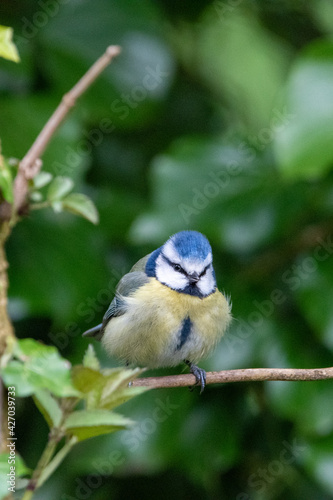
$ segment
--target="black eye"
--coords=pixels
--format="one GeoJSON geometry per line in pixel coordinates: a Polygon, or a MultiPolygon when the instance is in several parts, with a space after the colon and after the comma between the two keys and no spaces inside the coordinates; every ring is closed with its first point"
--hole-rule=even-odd
{"type": "Polygon", "coordinates": [[[183,270],[182,269],[180,265],[178,264],[173,264],[173,266],[174,270],[179,272],[183,270]]]}

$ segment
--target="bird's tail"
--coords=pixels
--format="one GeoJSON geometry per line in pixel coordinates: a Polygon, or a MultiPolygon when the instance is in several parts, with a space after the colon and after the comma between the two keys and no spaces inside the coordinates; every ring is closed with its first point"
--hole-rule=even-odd
{"type": "Polygon", "coordinates": [[[103,334],[101,333],[102,324],[100,324],[86,331],[81,335],[84,337],[93,337],[97,340],[101,340],[103,334]]]}

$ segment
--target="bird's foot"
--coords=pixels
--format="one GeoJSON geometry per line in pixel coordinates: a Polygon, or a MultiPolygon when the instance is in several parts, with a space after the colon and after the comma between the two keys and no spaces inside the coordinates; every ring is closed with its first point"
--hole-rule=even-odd
{"type": "MultiPolygon", "coordinates": [[[[206,383],[206,374],[205,370],[200,368],[189,361],[188,360],[184,360],[185,363],[189,366],[190,370],[191,373],[195,376],[196,380],[196,386],[199,385],[201,386],[200,394],[202,393],[205,387],[206,383]]],[[[193,389],[192,387],[191,390],[193,389]]]]}

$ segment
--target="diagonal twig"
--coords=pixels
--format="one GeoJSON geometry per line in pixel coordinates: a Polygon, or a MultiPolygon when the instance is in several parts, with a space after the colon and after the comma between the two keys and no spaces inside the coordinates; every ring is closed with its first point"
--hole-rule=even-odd
{"type": "Polygon", "coordinates": [[[76,100],[83,94],[96,79],[99,75],[121,51],[120,46],[109,46],[106,51],[91,67],[69,92],[64,95],[60,103],[39,134],[29,150],[19,164],[19,169],[15,179],[14,188],[14,206],[16,212],[24,205],[28,188],[28,180],[34,178],[40,170],[42,165],[40,158],[54,134],[72,107],[76,104],[76,100]]]}

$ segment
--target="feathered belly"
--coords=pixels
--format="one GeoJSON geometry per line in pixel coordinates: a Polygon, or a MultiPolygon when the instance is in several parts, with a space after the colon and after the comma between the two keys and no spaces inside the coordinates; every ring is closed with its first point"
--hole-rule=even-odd
{"type": "Polygon", "coordinates": [[[128,306],[126,313],[121,316],[112,318],[106,327],[102,342],[109,354],[127,362],[140,366],[154,367],[173,366],[180,364],[185,358],[194,363],[209,354],[224,333],[230,321],[230,306],[226,299],[218,290],[214,293],[203,299],[174,291],[152,278],[147,284],[140,288],[131,296],[124,299],[128,306]]]}

